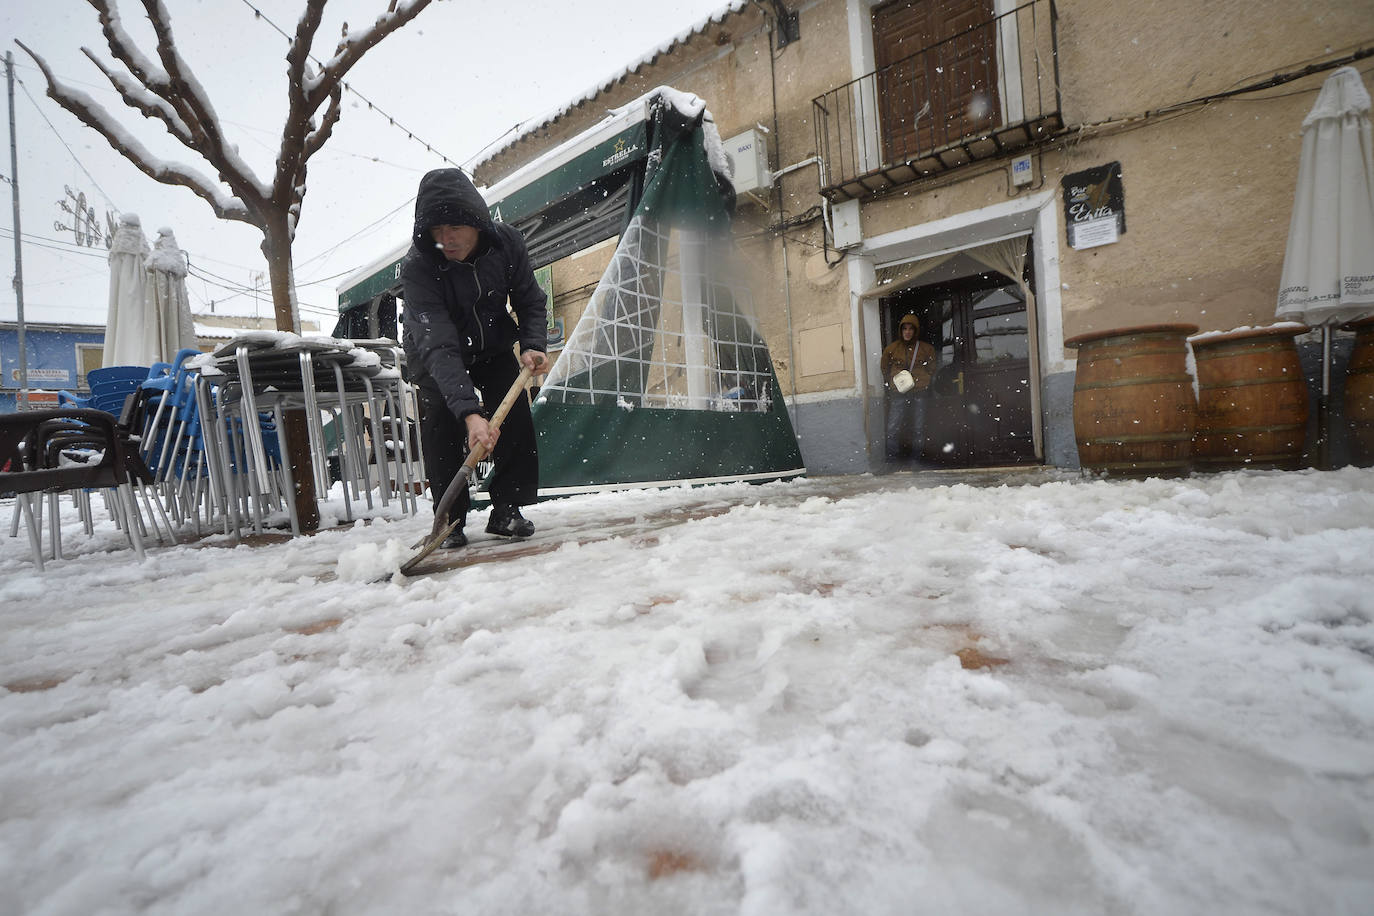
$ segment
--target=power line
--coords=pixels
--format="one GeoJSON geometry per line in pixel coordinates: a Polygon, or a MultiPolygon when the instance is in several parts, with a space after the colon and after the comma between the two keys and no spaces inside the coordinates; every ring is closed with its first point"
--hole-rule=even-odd
{"type": "Polygon", "coordinates": [[[29,92],[23,80],[16,77],[16,81],[20,86],[23,92],[43,120],[66,149],[78,166],[86,175],[108,204],[118,212],[119,208],[99,184],[45,114],[29,92]]]}
{"type": "Polygon", "coordinates": [[[324,251],[298,262],[298,266],[303,266],[332,254],[343,245],[369,231],[414,202],[416,198],[412,197],[390,211],[348,236],[333,245],[324,251]]]}
{"type": "MultiPolygon", "coordinates": [[[[405,133],[408,138],[422,145],[430,153],[438,156],[446,163],[457,168],[461,167],[396,121],[394,117],[386,112],[351,86],[348,82],[340,81],[341,87],[356,96],[371,109],[386,118],[389,124],[405,133]]],[[[241,0],[245,5],[255,13],[256,17],[262,20],[289,41],[294,41],[293,37],[278,26],[249,0],[241,0]]],[[[323,63],[311,53],[308,58],[323,69],[323,63]]]]}
{"type": "MultiPolygon", "coordinates": [[[[108,256],[107,252],[88,249],[86,246],[80,246],[61,239],[35,235],[25,232],[21,232],[21,241],[27,244],[58,251],[106,260],[108,256]]],[[[0,232],[7,238],[13,239],[13,230],[5,227],[0,227],[0,232]]]]}

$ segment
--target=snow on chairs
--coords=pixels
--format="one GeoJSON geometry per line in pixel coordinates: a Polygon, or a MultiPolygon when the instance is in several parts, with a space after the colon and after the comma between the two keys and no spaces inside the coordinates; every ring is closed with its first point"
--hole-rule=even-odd
{"type": "Polygon", "coordinates": [[[374,489],[384,507],[398,493],[403,509],[415,513],[424,469],[409,431],[414,413],[414,393],[402,378],[400,349],[395,341],[351,341],[326,338],[304,338],[284,332],[253,331],[242,334],[196,362],[202,381],[192,387],[208,439],[204,447],[210,477],[225,509],[226,531],[262,531],[273,513],[286,512],[293,532],[299,533],[290,463],[283,458],[277,434],[287,410],[303,410],[316,490],[324,497],[338,481],[346,520],[354,520],[354,505],[361,501],[373,509],[374,489]]]}
{"type": "Polygon", "coordinates": [[[44,567],[43,535],[44,501],[36,497],[46,495],[51,560],[64,559],[58,498],[61,493],[73,493],[88,533],[92,533],[89,491],[106,489],[112,496],[107,502],[117,526],[123,530],[141,562],[144,557],[143,533],[147,530],[139,514],[133,486],[152,477],[109,412],[91,408],[62,408],[0,414],[0,493],[15,495],[16,505],[10,535],[16,537],[21,516],[26,523],[35,564],[41,572],[44,567]]]}

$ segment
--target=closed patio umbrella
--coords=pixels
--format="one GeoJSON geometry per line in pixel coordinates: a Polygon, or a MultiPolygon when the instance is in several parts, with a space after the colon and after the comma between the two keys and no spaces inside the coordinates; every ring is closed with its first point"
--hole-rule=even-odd
{"type": "Polygon", "coordinates": [[[142,231],[140,218],[134,213],[123,213],[113,237],[109,256],[110,272],[109,297],[102,366],[106,367],[132,365],[149,366],[153,360],[149,358],[155,346],[153,339],[154,329],[148,324],[144,302],[145,282],[144,261],[151,249],[142,231]]]}
{"type": "Polygon", "coordinates": [[[1298,321],[1322,329],[1322,376],[1318,415],[1318,467],[1328,468],[1331,327],[1374,312],[1374,145],[1371,141],[1370,97],[1354,67],[1341,67],[1328,78],[1302,126],[1302,153],[1276,311],[1279,319],[1298,321]]]}
{"type": "Polygon", "coordinates": [[[150,362],[172,362],[179,350],[196,347],[195,329],[185,282],[188,267],[185,252],[178,248],[172,229],[164,227],[160,229],[152,251],[146,260],[145,313],[152,327],[156,350],[150,362]]]}

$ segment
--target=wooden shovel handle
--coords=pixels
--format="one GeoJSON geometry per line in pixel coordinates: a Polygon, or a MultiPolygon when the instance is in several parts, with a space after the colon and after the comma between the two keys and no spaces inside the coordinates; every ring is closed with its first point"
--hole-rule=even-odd
{"type": "MultiPolygon", "coordinates": [[[[526,387],[533,373],[532,368],[524,367],[513,384],[497,407],[488,423],[489,428],[497,431],[517,398],[525,395],[526,387]]],[[[463,464],[470,469],[475,469],[476,465],[487,455],[486,447],[479,443],[471,451],[463,464]]]]}
{"type": "MultiPolygon", "coordinates": [[[[457,471],[435,510],[435,517],[428,543],[423,551],[403,567],[403,572],[410,568],[430,552],[458,526],[458,520],[448,522],[449,512],[461,493],[469,489],[471,479],[477,464],[486,456],[486,448],[479,443],[469,454],[463,465],[457,471]]],[[[497,408],[489,422],[491,428],[498,429],[517,398],[524,395],[526,386],[532,375],[532,370],[525,366],[497,408]]],[[[416,547],[424,543],[423,539],[416,547]]]]}

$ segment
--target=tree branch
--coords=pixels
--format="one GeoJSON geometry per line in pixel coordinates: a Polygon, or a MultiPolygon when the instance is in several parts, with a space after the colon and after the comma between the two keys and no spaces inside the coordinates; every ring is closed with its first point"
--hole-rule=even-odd
{"type": "Polygon", "coordinates": [[[319,126],[312,129],[305,138],[303,153],[303,160],[307,159],[322,148],[332,134],[333,127],[337,124],[341,115],[342,86],[336,85],[330,93],[330,104],[323,117],[319,126]]]}
{"type": "Polygon", "coordinates": [[[298,94],[304,96],[302,88],[306,81],[306,67],[315,35],[321,23],[326,0],[308,0],[306,9],[299,22],[296,34],[289,47],[287,55],[289,88],[293,98],[298,94]]]}
{"type": "Polygon", "coordinates": [[[299,22],[295,37],[289,45],[286,57],[288,65],[288,110],[277,158],[272,188],[272,196],[282,206],[299,205],[301,194],[295,189],[304,180],[304,161],[314,152],[306,150],[306,136],[312,125],[311,113],[317,106],[310,105],[307,86],[312,85],[317,78],[310,68],[310,50],[316,33],[321,22],[325,0],[308,0],[306,9],[299,22]]]}
{"type": "Polygon", "coordinates": [[[317,85],[308,93],[312,111],[318,108],[325,100],[332,85],[339,83],[364,54],[388,35],[405,25],[421,12],[432,0],[409,0],[403,5],[398,5],[398,0],[391,0],[387,12],[377,17],[370,29],[359,35],[342,39],[338,51],[324,66],[317,85]]]}
{"type": "Polygon", "coordinates": [[[156,117],[166,125],[168,132],[185,145],[191,146],[193,142],[192,132],[172,106],[159,96],[135,84],[120,73],[107,66],[88,49],[82,48],[83,53],[97,66],[119,93],[126,105],[137,110],[146,117],[156,117]]]}
{"type": "Polygon", "coordinates": [[[241,221],[260,226],[262,201],[226,196],[212,179],[183,164],[163,162],[119,126],[118,122],[97,102],[85,93],[62,84],[42,57],[22,43],[15,41],[36,62],[47,82],[47,95],[89,127],[101,134],[113,148],[148,176],[164,184],[186,187],[207,202],[221,219],[241,221]]]}
{"type": "Polygon", "coordinates": [[[165,89],[168,83],[168,75],[151,60],[142,54],[122,26],[122,18],[114,4],[105,0],[87,0],[97,12],[103,32],[112,55],[123,64],[140,83],[161,96],[159,89],[165,89]]]}
{"type": "MultiPolygon", "coordinates": [[[[202,87],[177,50],[170,23],[170,15],[161,0],[142,0],[156,38],[159,58],[167,72],[170,84],[161,95],[173,104],[197,137],[196,151],[215,166],[221,177],[240,197],[250,192],[267,199],[271,193],[223,136],[217,114],[202,87]]],[[[114,0],[89,0],[94,3],[114,0]]]]}

